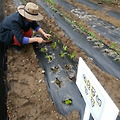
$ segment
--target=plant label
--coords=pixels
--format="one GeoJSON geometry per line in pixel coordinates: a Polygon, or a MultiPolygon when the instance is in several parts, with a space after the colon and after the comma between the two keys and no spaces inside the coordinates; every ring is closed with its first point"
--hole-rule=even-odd
{"type": "MultiPolygon", "coordinates": [[[[95,120],[115,120],[117,118],[119,111],[119,110],[107,93],[97,79],[86,64],[80,56],[79,61],[77,74],[77,78],[76,82],[77,86],[81,93],[86,103],[86,105],[88,109],[84,111],[90,112],[95,120]]],[[[84,118],[86,118],[85,115],[84,113],[84,118]]],[[[88,119],[83,119],[86,120],[90,120],[88,119]]],[[[86,115],[88,115],[87,113],[86,115]]]]}

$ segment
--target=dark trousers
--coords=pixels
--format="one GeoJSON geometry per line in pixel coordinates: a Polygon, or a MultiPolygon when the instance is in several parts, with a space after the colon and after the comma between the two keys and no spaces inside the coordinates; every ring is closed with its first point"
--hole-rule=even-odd
{"type": "Polygon", "coordinates": [[[0,41],[0,120],[8,120],[7,113],[6,100],[7,102],[7,91],[6,80],[6,76],[5,72],[7,69],[7,65],[6,64],[7,60],[6,51],[6,46],[2,43],[0,41]]]}

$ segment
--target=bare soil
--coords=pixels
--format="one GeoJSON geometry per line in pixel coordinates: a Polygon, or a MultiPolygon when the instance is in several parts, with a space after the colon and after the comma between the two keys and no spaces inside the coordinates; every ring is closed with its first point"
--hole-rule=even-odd
{"type": "MultiPolygon", "coordinates": [[[[59,119],[66,120],[79,120],[80,118],[79,114],[76,110],[66,116],[63,116],[58,113],[56,108],[53,103],[47,90],[46,82],[44,82],[44,76],[42,68],[38,65],[38,61],[35,54],[31,44],[23,46],[22,47],[22,52],[21,54],[17,53],[14,53],[12,49],[10,47],[7,51],[8,60],[7,65],[8,65],[7,76],[7,80],[10,91],[9,89],[8,94],[8,98],[7,102],[9,117],[10,115],[10,120],[61,120],[59,119]]],[[[89,59],[87,55],[75,45],[73,46],[72,42],[69,37],[67,37],[64,33],[56,24],[54,19],[50,19],[46,14],[42,8],[40,6],[40,13],[44,15],[44,19],[42,22],[48,26],[44,29],[44,25],[41,26],[44,30],[51,29],[57,37],[61,40],[63,44],[68,46],[70,52],[77,51],[76,58],[82,57],[85,61],[94,74],[98,79],[117,106],[120,110],[120,80],[106,73],[100,69],[93,63],[92,59],[89,59]]],[[[76,3],[71,0],[65,0],[71,3],[92,14],[99,15],[99,17],[119,27],[120,27],[120,23],[117,19],[113,22],[113,18],[109,16],[107,18],[105,13],[100,14],[100,11],[96,11],[92,10],[86,6],[82,5],[76,3]]],[[[12,0],[6,0],[4,1],[5,5],[5,14],[6,16],[16,11],[16,9],[15,5],[12,0]]],[[[68,17],[70,13],[65,12],[62,8],[58,6],[68,17]]],[[[103,38],[106,42],[111,43],[111,41],[103,38]]],[[[83,21],[86,26],[90,29],[88,25],[87,25],[85,21],[83,21]]]]}

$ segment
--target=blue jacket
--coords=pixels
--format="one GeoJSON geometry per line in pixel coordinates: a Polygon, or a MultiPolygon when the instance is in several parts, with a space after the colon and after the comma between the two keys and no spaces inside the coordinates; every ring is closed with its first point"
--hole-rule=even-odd
{"type": "Polygon", "coordinates": [[[36,21],[31,22],[30,24],[26,26],[25,24],[26,20],[26,19],[17,12],[14,13],[6,17],[0,24],[0,42],[4,43],[5,45],[9,45],[13,43],[13,36],[14,34],[16,38],[20,44],[22,44],[23,38],[24,37],[22,33],[22,31],[26,31],[25,32],[29,30],[30,28],[34,29],[39,26],[36,21]]]}

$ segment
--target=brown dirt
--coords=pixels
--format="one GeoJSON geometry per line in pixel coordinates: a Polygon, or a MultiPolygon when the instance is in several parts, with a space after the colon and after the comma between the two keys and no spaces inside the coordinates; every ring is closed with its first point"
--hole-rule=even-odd
{"type": "MultiPolygon", "coordinates": [[[[22,54],[17,54],[12,51],[12,49],[8,49],[7,53],[8,57],[8,63],[7,78],[8,84],[10,89],[8,93],[8,103],[7,101],[8,108],[8,112],[10,116],[10,120],[61,120],[59,119],[66,120],[79,120],[80,118],[79,114],[77,111],[73,111],[70,115],[66,116],[63,116],[58,113],[57,110],[52,101],[47,90],[46,82],[44,82],[44,75],[42,72],[42,70],[38,64],[35,54],[31,45],[24,45],[22,49],[22,54]]],[[[76,58],[82,57],[85,61],[94,74],[98,79],[112,99],[116,104],[119,109],[120,109],[120,93],[120,83],[118,79],[108,74],[101,70],[96,66],[95,65],[92,60],[88,58],[86,54],[75,45],[73,46],[72,42],[56,24],[54,19],[50,19],[45,13],[43,9],[40,6],[40,10],[41,14],[43,14],[45,18],[42,22],[48,26],[44,28],[45,25],[41,24],[41,25],[45,31],[50,28],[63,43],[64,44],[68,46],[70,52],[77,51],[76,58]]],[[[81,5],[76,3],[71,0],[66,0],[75,5],[88,12],[105,19],[107,21],[111,22],[119,27],[120,27],[120,22],[112,21],[113,17],[106,17],[105,13],[100,14],[96,14],[101,12],[97,11],[94,11],[87,7],[88,6],[81,5]]],[[[17,11],[16,10],[15,6],[12,0],[5,0],[5,12],[6,16],[13,12],[17,11]]],[[[85,21],[83,21],[85,25],[89,28],[85,21]]],[[[69,13],[68,13],[63,10],[67,15],[69,17],[69,13]]]]}
{"type": "MultiPolygon", "coordinates": [[[[96,16],[100,18],[105,21],[107,21],[113,24],[114,25],[119,27],[120,29],[120,24],[119,19],[117,19],[106,14],[107,11],[110,10],[112,9],[113,11],[112,7],[108,7],[108,4],[107,6],[106,4],[107,7],[103,7],[107,10],[105,11],[103,11],[103,12],[99,10],[96,10],[92,9],[86,5],[80,4],[78,3],[80,2],[76,2],[73,0],[65,0],[68,1],[70,3],[74,4],[74,5],[83,10],[96,16]]],[[[118,12],[120,9],[120,8],[116,8],[115,11],[117,9],[118,12]]]]}
{"type": "Polygon", "coordinates": [[[91,1],[96,3],[100,5],[106,9],[107,10],[112,10],[119,11],[120,9],[120,1],[118,0],[105,0],[102,2],[101,3],[102,0],[91,0],[91,1]],[[111,1],[113,3],[105,2],[107,1],[111,1]]]}

